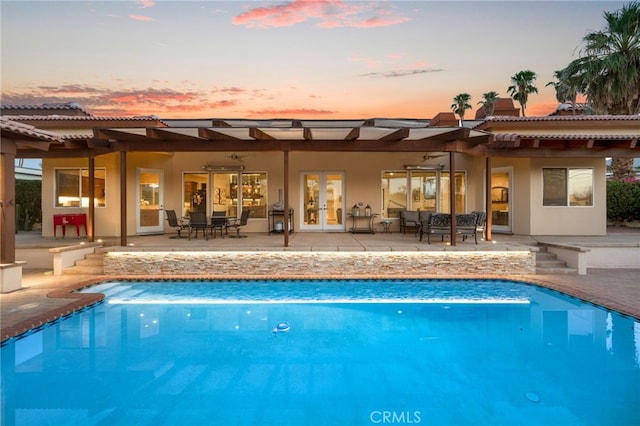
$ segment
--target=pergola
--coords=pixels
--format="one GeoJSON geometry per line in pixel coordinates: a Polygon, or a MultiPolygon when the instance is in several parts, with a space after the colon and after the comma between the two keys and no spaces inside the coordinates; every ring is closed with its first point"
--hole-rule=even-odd
{"type": "MultiPolygon", "coordinates": [[[[58,146],[50,146],[46,152],[25,147],[19,154],[24,158],[87,158],[89,162],[89,178],[91,182],[95,156],[119,152],[120,159],[121,245],[127,246],[126,212],[127,208],[126,168],[127,152],[216,152],[277,151],[283,154],[285,212],[288,216],[288,193],[289,153],[293,151],[322,152],[432,152],[449,153],[450,167],[455,168],[455,153],[464,153],[474,155],[484,155],[484,147],[492,138],[487,132],[458,127],[429,127],[427,121],[382,119],[357,120],[210,120],[205,127],[198,119],[195,127],[193,121],[177,122],[178,125],[168,126],[163,121],[152,127],[94,127],[91,135],[74,134],[66,136],[65,143],[58,146]]],[[[90,202],[88,219],[89,239],[94,239],[93,203],[90,202]]],[[[286,229],[284,245],[288,246],[289,233],[286,229]]]]}

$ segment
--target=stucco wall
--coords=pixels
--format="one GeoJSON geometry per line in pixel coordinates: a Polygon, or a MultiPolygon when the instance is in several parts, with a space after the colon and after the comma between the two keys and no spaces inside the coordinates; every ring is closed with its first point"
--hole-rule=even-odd
{"type": "MultiPolygon", "coordinates": [[[[515,234],[534,235],[602,235],[606,233],[605,159],[573,159],[551,158],[533,160],[520,158],[497,158],[492,160],[492,167],[513,167],[512,230],[515,234]],[[577,208],[541,207],[541,167],[573,167],[594,167],[596,172],[594,207],[577,208]]],[[[295,211],[295,230],[299,232],[302,204],[300,197],[301,172],[336,171],[345,173],[344,205],[346,214],[355,203],[370,204],[376,213],[381,213],[381,171],[386,170],[403,170],[406,164],[444,165],[444,170],[448,170],[448,155],[423,162],[424,153],[292,152],[289,156],[289,204],[295,211]]],[[[246,171],[266,172],[268,176],[267,206],[278,200],[278,191],[283,188],[284,156],[283,152],[255,152],[243,153],[242,163],[228,159],[228,153],[131,153],[127,154],[127,228],[130,236],[136,233],[136,196],[135,179],[137,167],[164,170],[164,208],[182,212],[183,172],[201,173],[203,165],[232,166],[243,165],[246,171]]],[[[107,207],[96,209],[96,236],[118,236],[120,232],[120,200],[119,153],[96,157],[96,167],[107,167],[107,207]]],[[[87,212],[87,209],[63,209],[53,208],[54,187],[53,176],[54,167],[87,167],[87,159],[44,159],[43,164],[43,236],[53,236],[52,214],[87,212]]],[[[457,155],[456,168],[467,172],[467,211],[484,210],[485,158],[457,155]]],[[[250,219],[244,232],[268,232],[268,224],[266,219],[250,219]]],[[[166,233],[173,232],[163,220],[166,233]]],[[[349,228],[349,221],[344,221],[345,229],[349,228]]],[[[392,229],[397,231],[398,225],[394,222],[392,229]]]]}
{"type": "Polygon", "coordinates": [[[530,160],[532,165],[529,178],[531,190],[531,220],[530,235],[606,235],[606,165],[604,159],[592,158],[575,159],[567,158],[543,158],[530,160]],[[594,167],[594,183],[593,206],[583,207],[548,207],[542,206],[542,170],[546,167],[594,167]]]}

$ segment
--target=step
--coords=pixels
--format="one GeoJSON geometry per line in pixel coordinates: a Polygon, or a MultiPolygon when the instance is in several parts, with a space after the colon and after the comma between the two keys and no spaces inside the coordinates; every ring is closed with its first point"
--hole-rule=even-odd
{"type": "Polygon", "coordinates": [[[63,269],[63,275],[104,275],[104,268],[101,264],[100,266],[75,266],[63,269]]]}
{"type": "Polygon", "coordinates": [[[75,261],[75,266],[102,266],[104,265],[104,261],[102,257],[98,257],[98,258],[93,257],[91,258],[87,258],[75,261]]]}
{"type": "Polygon", "coordinates": [[[579,270],[572,268],[567,267],[559,268],[544,268],[536,267],[536,274],[545,275],[552,275],[577,274],[579,270]]]}
{"type": "Polygon", "coordinates": [[[548,260],[557,259],[557,255],[553,253],[548,252],[544,251],[546,252],[537,252],[536,255],[536,259],[537,261],[544,260],[548,260]]]}
{"type": "Polygon", "coordinates": [[[546,246],[542,246],[536,254],[536,274],[555,275],[576,274],[578,273],[577,269],[571,268],[567,266],[566,262],[558,259],[556,254],[548,252],[546,246]]]}
{"type": "Polygon", "coordinates": [[[75,263],[75,266],[63,269],[63,275],[104,275],[104,253],[94,253],[96,252],[85,255],[84,259],[77,260],[75,263]]]}
{"type": "Polygon", "coordinates": [[[536,260],[536,267],[549,268],[558,268],[567,267],[567,263],[564,261],[556,259],[551,259],[549,260],[536,260]]]}

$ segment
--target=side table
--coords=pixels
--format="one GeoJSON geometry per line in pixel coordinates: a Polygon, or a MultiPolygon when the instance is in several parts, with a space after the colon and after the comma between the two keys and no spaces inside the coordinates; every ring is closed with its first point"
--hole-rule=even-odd
{"type": "Polygon", "coordinates": [[[392,223],[393,222],[389,219],[382,219],[380,223],[382,224],[383,228],[383,233],[391,233],[390,227],[392,223]]]}

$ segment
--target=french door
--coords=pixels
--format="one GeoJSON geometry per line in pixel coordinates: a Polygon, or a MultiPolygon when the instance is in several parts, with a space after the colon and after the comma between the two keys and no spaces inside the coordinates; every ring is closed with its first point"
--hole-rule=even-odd
{"type": "Polygon", "coordinates": [[[300,209],[301,213],[300,230],[334,231],[345,230],[344,185],[344,172],[304,172],[301,176],[301,204],[300,209]]]}
{"type": "Polygon", "coordinates": [[[163,222],[164,218],[163,203],[163,170],[137,168],[136,173],[136,234],[145,234],[162,233],[164,229],[163,222]]]}
{"type": "Polygon", "coordinates": [[[491,176],[492,187],[491,190],[491,202],[492,232],[499,232],[508,233],[512,232],[512,196],[511,192],[512,186],[512,168],[508,167],[492,169],[491,176]]]}

